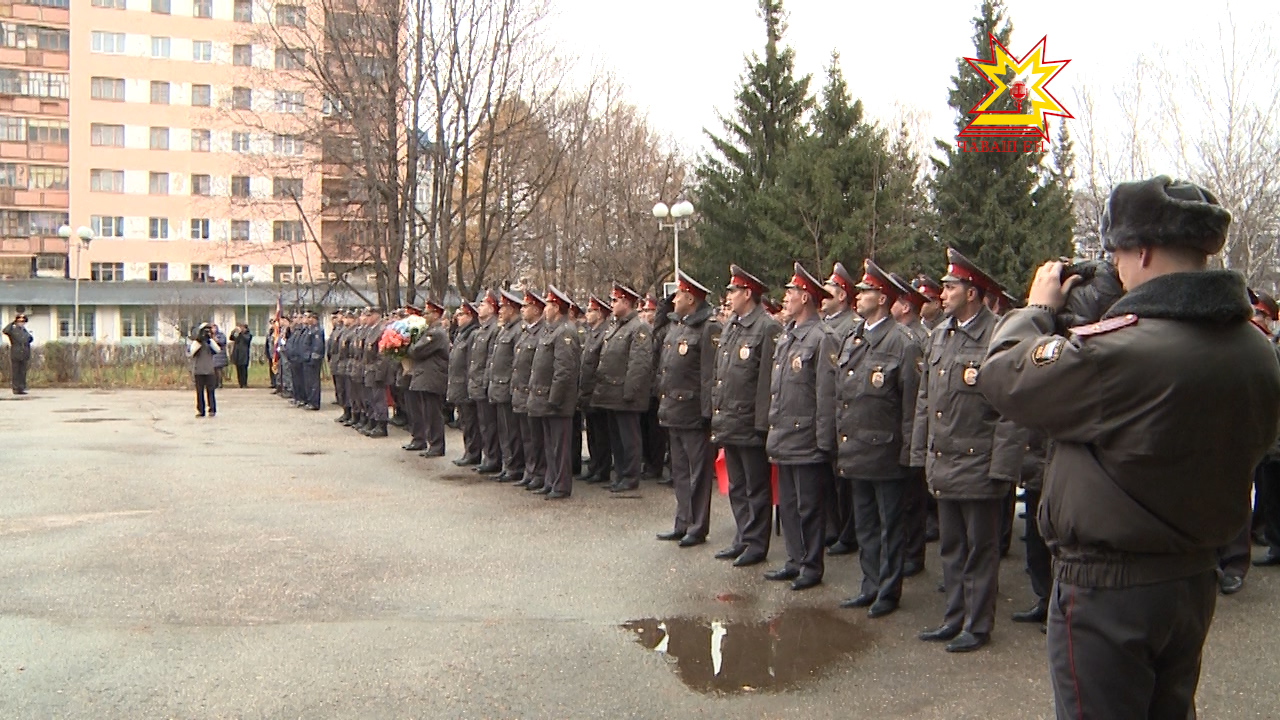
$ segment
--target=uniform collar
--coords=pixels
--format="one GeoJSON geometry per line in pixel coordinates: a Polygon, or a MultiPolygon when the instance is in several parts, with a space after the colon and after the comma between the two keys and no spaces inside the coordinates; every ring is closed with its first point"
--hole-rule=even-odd
{"type": "Polygon", "coordinates": [[[758,319],[764,315],[764,309],[762,304],[758,303],[753,309],[745,315],[735,315],[735,322],[744,327],[751,327],[758,319]]]}

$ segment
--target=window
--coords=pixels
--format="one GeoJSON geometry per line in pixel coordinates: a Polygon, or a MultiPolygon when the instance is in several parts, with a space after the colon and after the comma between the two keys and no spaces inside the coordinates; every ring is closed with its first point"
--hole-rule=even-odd
{"type": "Polygon", "coordinates": [[[290,265],[273,265],[273,281],[277,283],[286,282],[294,282],[301,274],[302,266],[290,265]]]}
{"type": "Polygon", "coordinates": [[[232,88],[232,105],[233,109],[246,110],[251,110],[252,106],[252,92],[251,88],[237,87],[232,88]]]}
{"type": "Polygon", "coordinates": [[[168,267],[167,263],[150,263],[149,266],[148,278],[150,282],[168,282],[168,267]]]}
{"type": "Polygon", "coordinates": [[[209,264],[192,264],[190,270],[191,282],[208,282],[211,276],[209,264]]]}
{"type": "Polygon", "coordinates": [[[231,266],[231,274],[233,277],[237,275],[243,276],[251,274],[251,265],[233,264],[231,266]]]}
{"type": "Polygon", "coordinates": [[[3,67],[0,71],[0,93],[11,95],[20,95],[32,97],[66,98],[68,91],[67,74],[38,71],[25,71],[3,67]]]}
{"type": "Polygon", "coordinates": [[[116,147],[124,147],[125,143],[125,129],[123,125],[111,125],[95,123],[91,123],[91,146],[116,147]]]}
{"type": "Polygon", "coordinates": [[[306,19],[306,7],[299,5],[277,5],[275,9],[276,11],[276,24],[283,27],[304,28],[306,19]]]}
{"type": "Polygon", "coordinates": [[[232,53],[232,64],[236,66],[252,66],[252,45],[246,44],[238,44],[233,46],[232,53]]]}
{"type": "Polygon", "coordinates": [[[0,141],[22,142],[27,139],[27,119],[18,117],[0,116],[0,141]]]}
{"type": "Polygon", "coordinates": [[[151,0],[151,12],[161,14],[170,14],[170,0],[151,0]]]}
{"type": "Polygon", "coordinates": [[[158,104],[167,105],[170,101],[170,84],[166,81],[151,81],[150,86],[150,100],[151,104],[158,104]]]}
{"type": "Polygon", "coordinates": [[[190,235],[192,240],[206,240],[210,239],[210,220],[207,218],[192,218],[190,222],[190,235]]]}
{"type": "Polygon", "coordinates": [[[251,193],[250,177],[246,176],[231,176],[231,196],[234,198],[249,198],[251,193]]]}
{"type": "Polygon", "coordinates": [[[58,229],[69,223],[69,214],[64,212],[29,212],[28,217],[28,234],[32,236],[45,236],[52,237],[58,234],[58,229]]]}
{"type": "Polygon", "coordinates": [[[191,177],[191,194],[197,196],[207,196],[211,195],[211,176],[207,174],[193,174],[191,177]]]}
{"type": "MultiPolygon", "coordinates": [[[[209,152],[211,144],[211,131],[207,129],[194,129],[190,133],[191,137],[190,141],[191,151],[196,152],[209,152]]],[[[194,185],[193,183],[193,195],[194,193],[194,185]]]]}
{"type": "Polygon", "coordinates": [[[149,220],[149,233],[148,237],[151,239],[168,239],[169,235],[169,223],[167,218],[150,217],[149,220]]]}
{"type": "Polygon", "coordinates": [[[123,54],[125,51],[125,41],[126,35],[123,33],[115,33],[99,31],[93,31],[91,34],[91,51],[94,52],[108,54],[123,54]]]}
{"type": "Polygon", "coordinates": [[[94,7],[110,9],[125,9],[126,5],[125,0],[92,0],[92,6],[94,7]]]}
{"type": "Polygon", "coordinates": [[[248,242],[250,239],[250,222],[247,220],[233,220],[231,223],[231,241],[248,242]]]}
{"type": "MultiPolygon", "coordinates": [[[[156,308],[144,307],[126,307],[120,307],[121,325],[121,337],[126,338],[156,338],[157,316],[156,308]]],[[[153,269],[156,264],[152,264],[153,269]]]]}
{"type": "Polygon", "coordinates": [[[275,112],[290,113],[295,114],[303,111],[304,93],[300,91],[293,91],[277,90],[275,98],[275,112]]]}
{"type": "Polygon", "coordinates": [[[275,51],[275,69],[280,70],[300,70],[304,69],[305,50],[290,48],[277,48],[275,51]]]}
{"type": "Polygon", "coordinates": [[[253,23],[252,0],[234,0],[233,18],[235,22],[253,23]]]}
{"type": "Polygon", "coordinates": [[[51,271],[61,275],[65,275],[66,261],[66,255],[38,255],[36,259],[37,263],[37,271],[51,271]]]}
{"type": "Polygon", "coordinates": [[[168,37],[163,37],[151,36],[151,56],[154,58],[169,58],[171,51],[171,39],[168,37]]]}
{"type": "Polygon", "coordinates": [[[149,172],[149,194],[154,195],[165,195],[169,194],[169,174],[161,172],[149,172]]]}
{"type": "Polygon", "coordinates": [[[232,151],[239,153],[247,153],[250,151],[251,137],[250,133],[246,132],[232,132],[231,139],[232,151]]]}
{"type": "Polygon", "coordinates": [[[68,189],[69,170],[65,167],[49,166],[31,166],[28,170],[28,188],[32,190],[60,190],[64,191],[68,189]]]}
{"type": "Polygon", "coordinates": [[[80,337],[92,338],[95,334],[94,328],[95,312],[95,307],[81,307],[77,324],[73,308],[68,306],[57,307],[58,327],[58,334],[60,338],[66,338],[73,337],[78,332],[80,337]]]}
{"type": "Polygon", "coordinates": [[[196,40],[192,42],[192,60],[195,62],[208,63],[212,61],[212,42],[196,40]]]}
{"type": "Polygon", "coordinates": [[[194,0],[193,5],[193,17],[200,18],[208,19],[212,18],[212,0],[194,0]]]}
{"type": "Polygon", "coordinates": [[[301,221],[275,221],[273,224],[273,241],[276,243],[286,243],[288,244],[299,243],[303,241],[303,227],[301,221]]]}
{"type": "Polygon", "coordinates": [[[113,237],[120,238],[124,237],[124,218],[121,216],[100,216],[96,215],[91,217],[91,229],[93,230],[95,237],[113,237]]]}
{"type": "Polygon", "coordinates": [[[301,198],[303,194],[303,183],[301,178],[289,178],[275,177],[273,180],[273,197],[278,199],[301,198]]]}
{"type": "Polygon", "coordinates": [[[124,266],[122,262],[118,263],[114,263],[92,262],[91,267],[90,278],[92,281],[111,282],[123,282],[124,278],[124,266]]]}
{"type": "Polygon", "coordinates": [[[17,187],[18,165],[11,163],[0,163],[0,187],[17,187]]]}
{"type": "Polygon", "coordinates": [[[91,98],[95,99],[117,101],[124,101],[125,97],[125,84],[123,79],[119,78],[92,77],[91,80],[91,98]]]}
{"type": "Polygon", "coordinates": [[[169,128],[165,127],[151,127],[149,135],[150,139],[150,149],[155,150],[167,150],[170,148],[169,141],[169,128]]]}
{"type": "Polygon", "coordinates": [[[31,143],[38,143],[56,145],[69,145],[69,125],[68,121],[57,120],[29,119],[27,123],[27,141],[31,143]]]}
{"type": "Polygon", "coordinates": [[[90,190],[94,192],[124,193],[124,174],[122,170],[90,169],[90,190]]]}
{"type": "Polygon", "coordinates": [[[304,154],[305,146],[301,137],[292,135],[284,135],[276,134],[273,139],[273,149],[276,154],[297,156],[304,154]]]}
{"type": "Polygon", "coordinates": [[[191,106],[207,107],[211,106],[212,95],[210,85],[193,84],[191,90],[191,106]]]}

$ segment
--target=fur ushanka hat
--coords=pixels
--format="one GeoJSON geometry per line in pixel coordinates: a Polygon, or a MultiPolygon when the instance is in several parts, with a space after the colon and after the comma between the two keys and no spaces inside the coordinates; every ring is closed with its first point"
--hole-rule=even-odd
{"type": "Polygon", "coordinates": [[[1192,183],[1173,179],[1163,175],[1144,181],[1118,184],[1112,192],[1099,224],[1105,250],[1110,251],[1140,247],[1188,247],[1212,256],[1224,247],[1231,215],[1211,192],[1192,183]]]}

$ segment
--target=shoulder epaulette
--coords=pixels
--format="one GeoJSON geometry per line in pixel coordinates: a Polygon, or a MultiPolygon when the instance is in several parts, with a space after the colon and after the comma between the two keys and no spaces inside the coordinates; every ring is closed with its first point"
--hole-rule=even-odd
{"type": "Polygon", "coordinates": [[[1107,333],[1136,324],[1139,318],[1136,314],[1128,314],[1106,319],[1093,323],[1071,328],[1070,332],[1080,337],[1088,337],[1107,333]]]}

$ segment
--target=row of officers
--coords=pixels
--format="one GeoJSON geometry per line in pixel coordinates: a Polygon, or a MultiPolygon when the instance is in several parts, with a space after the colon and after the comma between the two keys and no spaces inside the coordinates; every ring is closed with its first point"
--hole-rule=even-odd
{"type": "MultiPolygon", "coordinates": [[[[443,405],[455,405],[466,449],[456,463],[559,501],[572,496],[575,417],[584,418],[591,465],[580,479],[607,481],[612,492],[635,492],[641,476],[642,427],[653,396],[658,424],[665,430],[670,474],[676,499],[673,528],[657,537],[689,548],[707,541],[717,451],[723,449],[736,534],[716,556],[743,568],[764,562],[769,552],[776,475],[776,498],[787,560],[764,576],[799,591],[822,583],[825,554],[859,552],[863,577],[859,593],[842,603],[879,618],[897,610],[904,578],[922,571],[930,532],[940,535],[946,608],[942,625],[920,637],[944,642],[953,653],[976,649],[988,642],[994,619],[998,562],[1012,524],[1013,486],[1021,482],[1035,492],[1025,461],[1029,435],[998,416],[975,386],[998,308],[1010,298],[991,278],[954,250],[948,250],[948,273],[938,282],[922,276],[910,282],[867,261],[858,279],[839,262],[822,282],[796,262],[779,314],[765,308],[766,283],[734,264],[719,313],[709,302],[710,290],[681,272],[665,322],[645,322],[641,294],[615,283],[609,303],[593,295],[584,309],[554,286],[544,293],[491,291],[460,307],[451,339],[441,305],[429,302],[385,317],[375,309],[344,314],[329,337],[327,352],[344,423],[376,437],[386,435],[389,395],[401,395],[414,441],[404,447],[430,457],[444,456],[443,405]],[[422,314],[428,325],[400,361],[379,351],[378,340],[397,314],[422,314]]],[[[1048,553],[1027,553],[1036,559],[1032,586],[1040,600],[1022,619],[1042,622],[1050,583],[1048,553]]]]}

